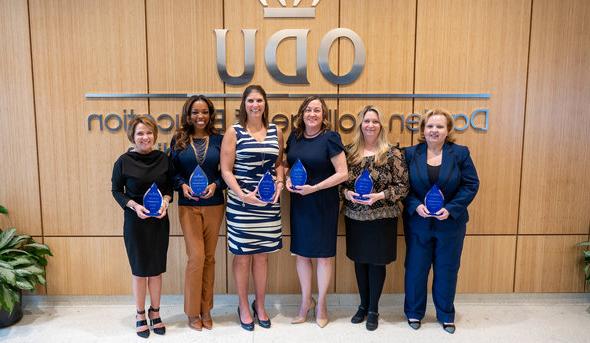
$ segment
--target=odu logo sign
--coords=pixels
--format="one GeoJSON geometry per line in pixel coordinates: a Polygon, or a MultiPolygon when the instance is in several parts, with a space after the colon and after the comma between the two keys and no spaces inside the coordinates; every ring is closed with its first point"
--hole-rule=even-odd
{"type": "MultiPolygon", "coordinates": [[[[349,84],[357,80],[365,68],[366,52],[365,44],[359,35],[349,28],[335,28],[330,30],[322,37],[317,54],[317,67],[326,80],[337,85],[349,84]],[[330,68],[328,59],[331,46],[339,37],[352,41],[354,58],[351,69],[345,75],[337,75],[330,68]]],[[[275,80],[283,84],[309,85],[307,53],[309,29],[284,29],[274,32],[268,39],[264,47],[264,60],[267,71],[275,80]],[[277,66],[277,50],[284,39],[294,39],[296,43],[294,60],[296,65],[295,74],[289,75],[282,72],[277,66]]],[[[244,44],[244,65],[241,75],[230,75],[227,68],[226,38],[228,33],[228,29],[214,29],[217,71],[221,80],[229,85],[245,85],[251,82],[255,73],[255,61],[262,56],[256,56],[256,28],[245,28],[241,30],[244,44]]],[[[267,0],[258,0],[262,5],[261,9],[265,18],[315,18],[317,6],[320,0],[309,0],[300,6],[302,0],[294,0],[291,7],[287,5],[286,0],[274,0],[276,7],[270,7],[267,0]]],[[[348,94],[331,93],[319,95],[324,98],[373,99],[413,99],[417,98],[444,99],[490,99],[490,94],[418,94],[360,93],[348,94]]],[[[87,127],[90,132],[94,128],[115,132],[126,129],[128,121],[135,116],[133,109],[122,109],[123,114],[110,112],[104,114],[90,113],[87,117],[87,127]]],[[[479,131],[487,131],[489,123],[489,110],[485,108],[476,108],[464,113],[453,113],[456,131],[463,131],[469,128],[479,131]]],[[[400,131],[406,130],[415,131],[421,115],[415,113],[385,113],[388,132],[399,126],[400,131]]],[[[351,132],[355,126],[356,118],[349,109],[339,108],[330,110],[328,115],[336,131],[351,132]]],[[[123,98],[187,98],[193,94],[172,93],[122,94],[86,93],[86,99],[123,98]]],[[[157,122],[160,129],[164,132],[172,132],[179,124],[179,114],[160,113],[152,116],[157,122]]],[[[271,113],[271,120],[285,131],[292,126],[295,110],[291,113],[271,113]]],[[[226,118],[234,112],[230,109],[222,109],[218,111],[215,122],[220,129],[225,130],[226,118]]],[[[283,94],[268,93],[268,98],[304,98],[310,94],[287,93],[283,94]]],[[[241,93],[204,94],[211,98],[240,98],[241,93]]]]}
{"type": "MultiPolygon", "coordinates": [[[[336,28],[327,32],[322,39],[318,52],[318,66],[324,78],[335,84],[348,84],[354,82],[361,73],[364,67],[366,54],[363,40],[353,31],[346,28],[336,28]],[[354,49],[354,61],[351,69],[346,75],[338,76],[332,72],[328,63],[329,51],[334,41],[341,37],[347,38],[352,42],[354,49]]],[[[268,72],[277,81],[287,84],[309,84],[307,76],[307,61],[306,57],[308,29],[286,29],[275,32],[269,39],[264,50],[264,58],[268,72]],[[296,38],[296,75],[286,75],[279,70],[276,59],[278,45],[287,38],[296,38]]],[[[242,29],[244,44],[244,64],[243,73],[238,76],[232,76],[227,72],[226,61],[226,41],[227,29],[215,29],[216,38],[217,68],[221,79],[226,83],[233,85],[240,85],[248,83],[252,80],[255,70],[255,43],[256,29],[242,29]]],[[[314,0],[311,7],[305,8],[291,7],[269,8],[266,0],[260,0],[264,7],[264,17],[281,17],[285,18],[304,17],[315,17],[315,7],[320,0],[314,0]]],[[[301,0],[294,0],[294,6],[298,6],[301,0]]],[[[280,0],[281,5],[286,6],[285,0],[280,0]]]]}

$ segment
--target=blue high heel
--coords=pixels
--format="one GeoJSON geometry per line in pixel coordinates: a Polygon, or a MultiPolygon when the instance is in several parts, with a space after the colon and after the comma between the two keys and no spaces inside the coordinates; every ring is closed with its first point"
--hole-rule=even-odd
{"type": "Polygon", "coordinates": [[[239,306],[237,309],[237,313],[240,324],[243,329],[249,331],[253,331],[254,329],[254,321],[247,323],[242,322],[240,314],[240,309],[239,306]]]}
{"type": "Polygon", "coordinates": [[[271,327],[271,322],[270,318],[266,320],[261,320],[259,316],[258,315],[255,304],[257,304],[256,303],[255,299],[252,304],[252,306],[254,318],[258,320],[258,324],[263,328],[265,328],[267,329],[271,327]]]}

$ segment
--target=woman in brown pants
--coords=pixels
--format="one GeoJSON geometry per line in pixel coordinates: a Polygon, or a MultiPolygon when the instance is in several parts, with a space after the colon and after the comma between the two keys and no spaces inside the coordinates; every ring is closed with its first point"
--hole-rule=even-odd
{"type": "Polygon", "coordinates": [[[179,194],[179,219],[185,240],[188,259],[185,278],[185,298],[184,305],[190,328],[200,331],[202,328],[211,329],[213,324],[210,312],[213,306],[215,263],[215,254],[219,231],[225,208],[222,190],[224,186],[219,168],[220,152],[222,137],[213,126],[213,119],[215,112],[212,102],[206,97],[200,95],[189,98],[184,104],[180,127],[172,140],[170,154],[175,170],[175,188],[179,194]],[[198,165],[207,178],[206,188],[201,192],[192,189],[190,179],[198,165]]]}

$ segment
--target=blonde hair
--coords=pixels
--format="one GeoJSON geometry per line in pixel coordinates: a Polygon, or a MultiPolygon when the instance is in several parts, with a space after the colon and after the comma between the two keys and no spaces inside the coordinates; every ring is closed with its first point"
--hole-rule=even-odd
{"type": "Polygon", "coordinates": [[[440,108],[436,108],[427,111],[422,117],[420,123],[419,130],[419,134],[418,141],[422,143],[426,141],[424,134],[425,126],[427,121],[433,116],[437,115],[441,115],[445,117],[447,122],[447,137],[445,138],[445,142],[454,142],[455,138],[453,137],[454,129],[454,123],[453,118],[450,112],[444,109],[440,108]]]}
{"type": "Polygon", "coordinates": [[[368,112],[372,112],[376,113],[379,120],[380,128],[379,134],[377,140],[377,151],[374,158],[374,162],[376,166],[384,165],[387,161],[387,155],[390,149],[390,147],[385,137],[384,128],[381,119],[380,111],[373,105],[366,106],[358,113],[357,118],[358,125],[356,125],[353,138],[353,143],[350,145],[348,159],[349,164],[353,165],[361,163],[363,159],[363,150],[365,146],[365,142],[361,127],[365,116],[368,112]]]}

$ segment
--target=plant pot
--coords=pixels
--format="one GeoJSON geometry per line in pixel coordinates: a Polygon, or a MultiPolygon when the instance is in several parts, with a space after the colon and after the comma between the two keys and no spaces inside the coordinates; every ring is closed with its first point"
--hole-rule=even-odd
{"type": "Polygon", "coordinates": [[[22,290],[19,295],[19,300],[15,305],[13,309],[12,313],[9,313],[3,309],[0,309],[0,328],[8,327],[16,323],[21,320],[23,316],[22,305],[22,290]]]}

